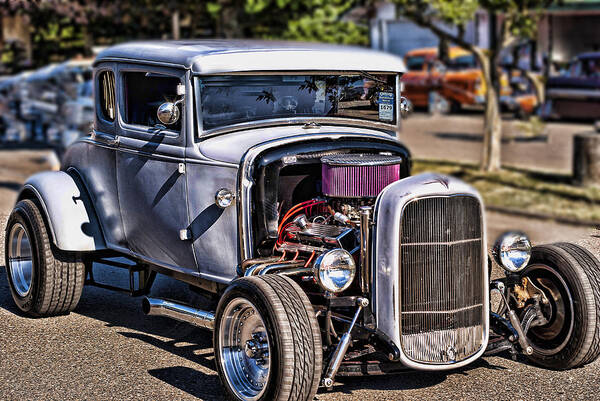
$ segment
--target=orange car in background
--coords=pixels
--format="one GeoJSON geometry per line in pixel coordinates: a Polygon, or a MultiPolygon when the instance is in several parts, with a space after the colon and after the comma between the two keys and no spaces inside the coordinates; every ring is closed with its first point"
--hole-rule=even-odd
{"type": "Polygon", "coordinates": [[[428,108],[431,112],[436,108],[445,109],[451,111],[457,111],[464,106],[480,105],[484,103],[485,86],[475,55],[459,47],[451,47],[448,51],[448,61],[444,63],[438,59],[438,48],[428,48],[418,49],[408,52],[405,56],[405,61],[408,71],[404,74],[402,79],[405,87],[404,94],[412,102],[415,107],[422,108],[428,108]]]}
{"type": "Polygon", "coordinates": [[[500,80],[500,105],[503,112],[513,113],[516,118],[523,119],[527,119],[531,116],[537,113],[539,102],[538,98],[536,94],[534,84],[530,79],[538,79],[539,74],[533,74],[529,77],[523,71],[517,70],[513,70],[509,72],[502,72],[500,80]]]}

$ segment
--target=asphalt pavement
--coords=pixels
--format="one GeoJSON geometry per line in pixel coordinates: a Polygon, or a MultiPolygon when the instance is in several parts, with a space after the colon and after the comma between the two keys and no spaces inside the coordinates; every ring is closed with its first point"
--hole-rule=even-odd
{"type": "MultiPolygon", "coordinates": [[[[146,317],[141,313],[140,299],[92,287],[85,287],[80,303],[74,312],[67,316],[39,319],[23,317],[14,305],[8,289],[4,268],[0,268],[0,399],[15,400],[79,400],[84,399],[151,400],[222,400],[222,392],[214,365],[209,332],[161,317],[146,317]]],[[[319,400],[451,400],[462,399],[519,400],[594,399],[600,386],[600,363],[596,362],[581,369],[560,372],[543,369],[502,356],[482,358],[466,368],[442,373],[412,372],[392,376],[340,379],[331,392],[319,391],[319,400]]],[[[585,228],[569,226],[494,213],[488,213],[488,234],[490,238],[508,228],[526,229],[537,243],[561,240],[571,240],[585,245],[600,256],[599,232],[585,228]]],[[[4,223],[13,204],[18,188],[26,176],[37,170],[50,168],[56,163],[42,152],[0,153],[0,244],[4,243],[4,223]]],[[[176,296],[184,301],[199,302],[199,298],[188,291],[186,286],[161,276],[153,289],[153,296],[176,296]]],[[[118,270],[101,270],[100,279],[111,282],[123,281],[126,277],[118,270]]],[[[1,266],[5,258],[0,253],[1,266]]]]}

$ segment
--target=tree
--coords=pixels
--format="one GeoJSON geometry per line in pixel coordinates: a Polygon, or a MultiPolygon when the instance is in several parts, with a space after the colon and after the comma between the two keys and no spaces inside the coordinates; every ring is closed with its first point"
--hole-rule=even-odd
{"type": "Polygon", "coordinates": [[[501,50],[520,38],[534,36],[537,28],[536,24],[539,11],[550,4],[552,0],[393,0],[397,4],[399,13],[419,25],[429,29],[442,40],[446,40],[474,53],[480,63],[484,82],[486,86],[485,106],[484,140],[482,152],[481,168],[486,171],[493,171],[501,168],[501,147],[502,129],[498,93],[498,85],[497,68],[501,50]],[[497,18],[501,21],[498,29],[492,29],[492,37],[490,49],[485,51],[464,40],[464,33],[468,22],[472,20],[478,10],[487,10],[494,28],[497,18]],[[456,27],[455,34],[444,26],[456,27]]]}
{"type": "Polygon", "coordinates": [[[228,38],[239,38],[243,37],[275,39],[283,39],[351,44],[367,44],[367,24],[357,24],[353,21],[345,20],[344,16],[355,7],[371,0],[227,0],[216,0],[207,4],[207,9],[215,21],[216,35],[228,38]]]}
{"type": "Polygon", "coordinates": [[[204,25],[211,19],[207,12],[205,3],[194,0],[181,0],[168,2],[164,0],[137,0],[118,2],[111,0],[0,0],[0,15],[20,15],[28,20],[32,30],[33,49],[35,66],[42,66],[52,61],[56,61],[82,54],[92,56],[92,45],[109,45],[126,40],[153,38],[165,38],[175,36],[180,33],[186,36],[194,36],[198,30],[207,35],[211,34],[210,28],[204,25]],[[178,25],[184,18],[189,21],[187,31],[183,32],[184,28],[178,25]]]}

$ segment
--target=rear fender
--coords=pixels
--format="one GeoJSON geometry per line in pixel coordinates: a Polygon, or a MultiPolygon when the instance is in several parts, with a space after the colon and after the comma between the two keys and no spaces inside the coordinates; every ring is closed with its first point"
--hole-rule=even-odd
{"type": "Polygon", "coordinates": [[[98,219],[91,200],[84,186],[67,173],[62,171],[44,172],[33,175],[27,180],[18,196],[18,200],[29,199],[37,200],[43,210],[54,245],[59,249],[66,251],[94,251],[106,249],[106,245],[98,219]]]}

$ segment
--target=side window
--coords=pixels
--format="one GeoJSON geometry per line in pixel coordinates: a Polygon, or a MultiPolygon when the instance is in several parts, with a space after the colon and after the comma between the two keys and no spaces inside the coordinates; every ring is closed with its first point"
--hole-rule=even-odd
{"type": "Polygon", "coordinates": [[[100,112],[103,119],[110,122],[114,122],[116,113],[115,88],[115,79],[113,71],[101,71],[98,77],[98,83],[100,112]]]}
{"type": "MultiPolygon", "coordinates": [[[[142,72],[126,72],[122,75],[124,79],[125,105],[124,121],[129,124],[141,125],[143,126],[152,127],[160,123],[157,117],[157,111],[159,106],[165,102],[174,102],[178,99],[177,92],[177,86],[180,82],[179,78],[162,75],[142,72]]],[[[168,129],[178,132],[181,130],[182,112],[182,108],[180,106],[180,119],[174,124],[168,126],[168,129]]]]}

